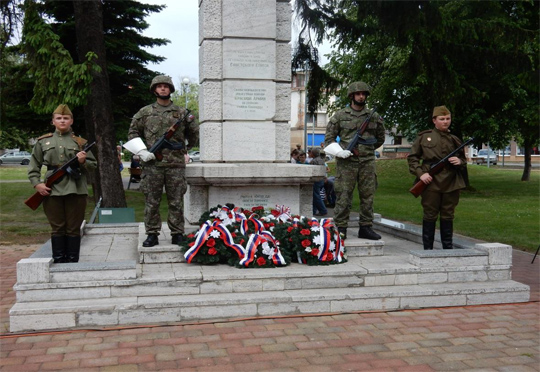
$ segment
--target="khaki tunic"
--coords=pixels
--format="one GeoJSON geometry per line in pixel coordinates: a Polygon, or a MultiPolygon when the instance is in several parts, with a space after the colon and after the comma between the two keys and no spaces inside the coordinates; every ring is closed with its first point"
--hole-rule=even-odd
{"type": "MultiPolygon", "coordinates": [[[[441,172],[433,176],[433,181],[427,186],[422,194],[423,219],[427,221],[436,221],[438,217],[445,220],[453,220],[455,209],[459,202],[459,190],[467,187],[462,172],[466,167],[467,163],[464,151],[460,151],[456,156],[462,161],[458,167],[448,163],[441,172]]],[[[434,164],[445,157],[461,145],[461,141],[455,136],[447,132],[442,132],[435,128],[420,133],[412,146],[411,151],[407,158],[409,166],[410,173],[416,176],[418,181],[421,175],[429,171],[431,164],[434,164]]]]}
{"type": "MultiPolygon", "coordinates": [[[[83,221],[86,208],[86,196],[88,195],[87,172],[96,168],[97,162],[91,151],[88,151],[85,163],[78,165],[81,172],[81,177],[76,179],[67,174],[51,186],[51,195],[43,199],[43,208],[52,229],[51,236],[80,236],[80,227],[83,221]]],[[[33,186],[45,182],[55,169],[50,169],[45,172],[45,180],[41,180],[41,170],[44,166],[50,168],[61,166],[76,156],[78,152],[82,151],[87,141],[80,137],[76,137],[71,130],[63,134],[58,131],[40,137],[34,146],[28,169],[28,178],[33,186]]]]}
{"type": "MultiPolygon", "coordinates": [[[[87,141],[85,139],[78,137],[77,138],[71,130],[63,134],[58,131],[44,136],[40,137],[34,146],[31,157],[28,169],[28,177],[33,187],[40,183],[44,182],[54,170],[53,169],[46,171],[44,180],[41,179],[41,170],[43,166],[48,167],[58,167],[75,157],[77,153],[83,149],[87,141]]],[[[87,178],[87,171],[95,169],[98,163],[90,150],[84,164],[79,164],[81,171],[81,176],[78,180],[68,176],[62,177],[59,181],[52,185],[51,196],[62,196],[71,194],[88,195],[87,178]]]]}
{"type": "MultiPolygon", "coordinates": [[[[461,145],[461,141],[455,136],[447,132],[442,132],[436,129],[432,129],[420,133],[412,146],[411,151],[407,158],[409,166],[409,171],[419,179],[421,175],[428,172],[431,165],[436,163],[461,145]]],[[[456,167],[448,163],[442,171],[433,177],[433,182],[426,187],[426,190],[447,193],[465,188],[466,186],[461,170],[466,168],[467,162],[464,151],[460,151],[456,156],[461,160],[461,165],[456,167]]]]}

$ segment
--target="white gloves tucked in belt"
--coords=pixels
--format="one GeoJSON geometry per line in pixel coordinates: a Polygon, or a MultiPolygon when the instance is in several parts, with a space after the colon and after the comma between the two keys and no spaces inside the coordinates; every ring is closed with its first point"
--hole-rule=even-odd
{"type": "Polygon", "coordinates": [[[145,149],[143,149],[136,153],[138,154],[135,155],[139,155],[142,161],[147,162],[151,161],[156,159],[154,154],[145,149]]]}

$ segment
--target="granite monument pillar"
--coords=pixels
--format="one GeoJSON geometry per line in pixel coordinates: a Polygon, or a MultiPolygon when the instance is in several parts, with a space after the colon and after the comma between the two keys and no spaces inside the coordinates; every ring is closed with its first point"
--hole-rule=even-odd
{"type": "Polygon", "coordinates": [[[189,164],[186,174],[189,186],[186,196],[186,218],[192,223],[196,222],[203,212],[218,204],[231,203],[244,207],[258,206],[273,207],[277,204],[291,207],[291,213],[312,216],[312,183],[324,177],[324,167],[288,164],[290,151],[291,79],[291,9],[289,1],[271,0],[199,0],[199,78],[200,82],[199,101],[200,140],[201,162],[189,164]]]}

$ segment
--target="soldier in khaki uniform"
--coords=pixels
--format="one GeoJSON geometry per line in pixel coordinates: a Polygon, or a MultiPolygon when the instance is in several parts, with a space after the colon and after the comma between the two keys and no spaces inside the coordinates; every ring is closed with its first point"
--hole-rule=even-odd
{"type": "MultiPolygon", "coordinates": [[[[175,146],[170,149],[162,149],[163,160],[157,160],[153,154],[145,149],[137,153],[142,161],[142,179],[140,188],[146,197],[145,215],[144,219],[147,238],[142,245],[146,247],[151,247],[159,244],[158,238],[161,228],[161,220],[159,209],[164,187],[167,195],[168,205],[168,218],[167,222],[172,236],[172,244],[182,243],[184,231],[184,212],[183,198],[187,188],[185,176],[185,156],[187,149],[193,147],[198,141],[199,126],[196,120],[191,116],[181,124],[169,141],[175,146]]],[[[128,136],[129,140],[140,137],[149,148],[174,124],[185,115],[186,110],[176,105],[171,101],[170,96],[175,90],[172,80],[169,76],[159,75],[154,78],[150,86],[150,92],[156,96],[156,102],[144,107],[135,114],[129,129],[128,136]]]]}
{"type": "Polygon", "coordinates": [[[376,112],[371,118],[366,130],[362,137],[366,139],[375,139],[372,144],[357,144],[358,155],[353,155],[350,151],[345,150],[361,126],[371,113],[366,107],[366,102],[371,89],[365,82],[353,82],[348,89],[348,95],[351,100],[351,105],[339,111],[330,119],[326,129],[325,140],[325,153],[336,156],[336,175],[334,187],[337,199],[334,211],[334,221],[341,234],[345,237],[348,224],[354,189],[357,184],[360,201],[360,228],[358,234],[359,238],[374,240],[378,240],[382,237],[372,230],[373,212],[373,203],[377,182],[375,164],[375,149],[384,144],[385,130],[382,117],[376,112]],[[337,137],[341,138],[339,144],[336,143],[337,137]]]}
{"type": "Polygon", "coordinates": [[[432,118],[435,128],[420,133],[412,146],[411,151],[407,158],[410,172],[423,182],[428,185],[421,195],[421,202],[423,209],[423,221],[422,236],[424,249],[429,250],[433,249],[436,222],[440,214],[440,229],[441,241],[444,249],[453,249],[453,228],[454,212],[459,200],[460,190],[467,186],[463,176],[467,163],[464,151],[460,151],[459,155],[448,159],[449,164],[439,173],[433,176],[428,173],[431,165],[442,159],[461,145],[461,141],[455,136],[450,133],[449,129],[451,122],[451,112],[444,106],[434,107],[432,118]]]}
{"type": "Polygon", "coordinates": [[[88,191],[86,175],[88,170],[95,169],[97,164],[96,160],[91,152],[87,153],[82,151],[87,141],[80,137],[76,137],[71,128],[73,121],[72,113],[67,105],[62,104],[53,112],[52,123],[56,128],[55,132],[39,137],[33,149],[28,171],[28,177],[35,190],[44,196],[43,205],[44,211],[52,228],[51,237],[52,255],[55,263],[78,262],[80,250],[80,227],[83,221],[86,208],[88,191]],[[41,179],[41,166],[47,167],[45,179],[55,170],[76,156],[78,160],[78,167],[73,167],[69,169],[67,174],[49,188],[41,179]]]}

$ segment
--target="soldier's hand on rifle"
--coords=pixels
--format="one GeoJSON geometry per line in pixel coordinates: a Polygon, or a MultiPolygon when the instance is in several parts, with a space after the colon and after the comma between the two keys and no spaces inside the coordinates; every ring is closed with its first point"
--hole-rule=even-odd
{"type": "Polygon", "coordinates": [[[85,151],[81,151],[76,154],[76,155],[78,159],[78,162],[81,164],[85,163],[87,154],[85,151]]]}
{"type": "Polygon", "coordinates": [[[143,149],[136,153],[138,154],[135,155],[139,155],[142,161],[143,160],[144,162],[148,162],[152,160],[155,160],[156,158],[154,154],[145,149],[143,149]]]}
{"type": "Polygon", "coordinates": [[[431,175],[428,173],[424,173],[420,178],[421,181],[425,184],[429,184],[431,183],[433,179],[431,175]]]}
{"type": "Polygon", "coordinates": [[[459,166],[461,164],[461,160],[457,157],[451,157],[448,159],[449,163],[450,163],[455,166],[459,166]]]}
{"type": "Polygon", "coordinates": [[[50,194],[51,188],[47,187],[45,183],[39,183],[34,187],[37,192],[41,195],[43,196],[47,196],[50,194]]]}
{"type": "Polygon", "coordinates": [[[348,150],[342,150],[338,152],[337,152],[335,156],[341,158],[345,159],[351,156],[352,154],[352,152],[348,150]]]}

